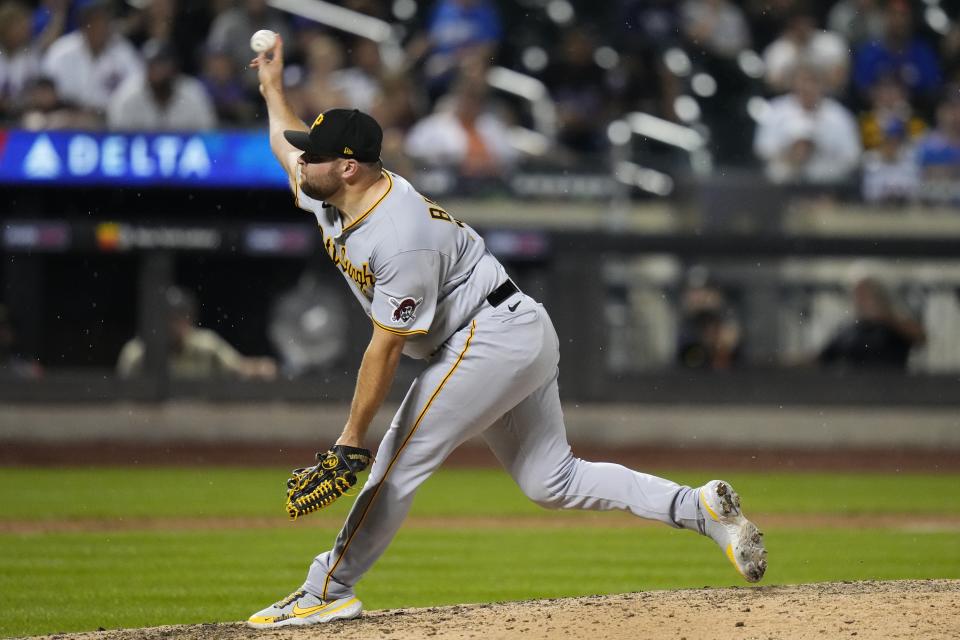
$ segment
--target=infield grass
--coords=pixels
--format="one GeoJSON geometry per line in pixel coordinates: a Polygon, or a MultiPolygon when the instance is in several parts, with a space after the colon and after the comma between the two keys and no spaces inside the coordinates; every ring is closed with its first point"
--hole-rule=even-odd
{"type": "MultiPolygon", "coordinates": [[[[73,523],[146,517],[183,518],[209,525],[182,531],[174,520],[152,523],[170,528],[98,532],[68,531],[0,534],[0,636],[241,619],[298,587],[314,554],[330,546],[349,504],[344,500],[315,520],[271,528],[221,527],[224,518],[284,518],[279,502],[287,470],[200,469],[0,469],[0,525],[11,532],[14,522],[45,524],[57,529],[65,518],[73,523]]],[[[403,529],[382,559],[357,588],[368,609],[743,584],[712,542],[690,533],[662,527],[609,526],[578,513],[554,513],[542,526],[528,521],[521,527],[436,527],[438,517],[531,517],[545,512],[527,502],[501,470],[451,470],[438,472],[417,495],[410,527],[403,529]]],[[[960,532],[952,530],[765,528],[771,564],[764,585],[837,580],[960,577],[960,532]]],[[[723,474],[743,495],[748,514],[889,514],[960,515],[956,475],[739,474],[723,474]]],[[[692,486],[709,479],[707,474],[660,473],[692,486]]]]}

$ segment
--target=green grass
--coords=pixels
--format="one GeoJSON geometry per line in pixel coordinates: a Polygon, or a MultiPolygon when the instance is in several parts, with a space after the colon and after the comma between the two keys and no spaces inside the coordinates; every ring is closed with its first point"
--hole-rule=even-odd
{"type": "MultiPolygon", "coordinates": [[[[160,517],[271,516],[283,513],[280,507],[288,470],[276,469],[193,468],[185,469],[74,468],[64,469],[0,468],[0,519],[75,519],[121,517],[160,517]]],[[[734,473],[723,476],[737,487],[751,512],[853,514],[890,511],[906,513],[960,514],[960,497],[944,488],[960,481],[960,475],[799,473],[756,474],[734,473]]],[[[525,500],[508,475],[497,469],[462,470],[443,470],[420,489],[414,508],[420,515],[517,515],[542,513],[539,508],[525,500]]],[[[653,472],[694,487],[712,478],[709,474],[653,472]]],[[[348,505],[342,501],[333,508],[345,513],[348,505]]]]}
{"type": "MultiPolygon", "coordinates": [[[[313,554],[330,546],[339,523],[325,518],[309,525],[250,530],[128,531],[105,533],[0,534],[0,636],[241,619],[300,585],[313,554]]],[[[569,521],[570,527],[499,529],[403,529],[384,557],[357,588],[369,609],[662,589],[743,584],[711,541],[663,527],[581,526],[573,514],[554,514],[569,521]]],[[[65,516],[75,519],[142,516],[197,517],[240,516],[283,516],[278,503],[286,471],[218,469],[0,469],[0,520],[41,521],[65,516]]],[[[837,580],[960,577],[960,533],[766,528],[771,564],[765,584],[837,580]]],[[[959,514],[960,505],[955,492],[946,490],[960,479],[951,475],[725,474],[742,493],[750,512],[959,514]]],[[[538,514],[501,471],[450,470],[439,473],[419,492],[413,513],[425,516],[538,514]]],[[[705,474],[664,474],[691,485],[709,479],[705,474]]],[[[334,508],[343,514],[349,505],[343,501],[334,508]]]]}

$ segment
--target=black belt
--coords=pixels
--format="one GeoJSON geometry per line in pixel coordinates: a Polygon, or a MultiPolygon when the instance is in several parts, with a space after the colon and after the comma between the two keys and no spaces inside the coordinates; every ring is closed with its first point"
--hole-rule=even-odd
{"type": "Polygon", "coordinates": [[[512,280],[508,279],[491,292],[487,297],[486,300],[492,307],[497,307],[515,293],[519,291],[518,287],[514,284],[512,280]]]}

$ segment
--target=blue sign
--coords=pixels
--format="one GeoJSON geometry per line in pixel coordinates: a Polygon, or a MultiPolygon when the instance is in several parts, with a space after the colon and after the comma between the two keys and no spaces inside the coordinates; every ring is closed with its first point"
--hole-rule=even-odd
{"type": "Polygon", "coordinates": [[[19,184],[206,187],[288,187],[287,176],[271,153],[267,132],[235,132],[187,134],[149,133],[34,132],[13,130],[0,132],[0,184],[19,184]]]}

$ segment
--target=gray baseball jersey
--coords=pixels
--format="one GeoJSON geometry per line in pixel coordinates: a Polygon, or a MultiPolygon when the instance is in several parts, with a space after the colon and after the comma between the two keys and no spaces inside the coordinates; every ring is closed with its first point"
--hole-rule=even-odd
{"type": "Polygon", "coordinates": [[[490,303],[487,297],[508,279],[504,269],[486,249],[481,236],[417,191],[402,177],[386,171],[389,191],[355,222],[343,228],[337,210],[297,193],[297,205],[316,214],[326,250],[373,321],[384,329],[409,336],[404,353],[429,360],[410,388],[381,443],[369,476],[331,550],[315,557],[303,589],[327,601],[352,595],[354,585],[383,553],[404,520],[416,490],[457,446],[473,436],[481,436],[528,497],[544,507],[602,510],[620,509],[674,526],[697,527],[697,490],[614,464],[586,462],[573,456],[566,437],[558,389],[559,340],[544,307],[519,291],[490,303]]]}
{"type": "Polygon", "coordinates": [[[419,194],[404,178],[384,170],[389,186],[384,196],[354,222],[344,228],[337,209],[297,191],[297,206],[315,214],[323,239],[324,248],[373,322],[391,332],[408,336],[403,353],[414,358],[428,358],[451,335],[476,315],[490,292],[507,279],[505,270],[486,249],[483,239],[469,226],[455,219],[436,203],[419,194]]]}

